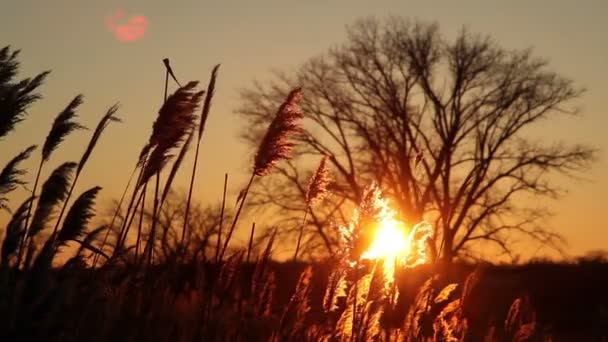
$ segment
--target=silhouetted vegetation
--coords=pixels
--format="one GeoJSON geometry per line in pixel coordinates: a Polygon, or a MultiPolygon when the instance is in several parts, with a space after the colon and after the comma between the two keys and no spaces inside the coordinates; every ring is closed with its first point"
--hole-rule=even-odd
{"type": "MultiPolygon", "coordinates": [[[[10,213],[1,248],[0,279],[0,341],[585,341],[608,340],[608,264],[601,252],[571,263],[531,263],[520,265],[470,264],[459,258],[470,240],[490,240],[509,252],[503,234],[516,231],[551,244],[557,236],[529,225],[539,217],[534,212],[515,225],[496,220],[512,213],[511,196],[519,191],[552,196],[556,189],[544,179],[545,172],[579,172],[593,159],[593,150],[583,146],[541,146],[525,141],[518,132],[529,124],[565,110],[562,106],[580,95],[580,90],[525,52],[506,52],[490,41],[463,33],[453,43],[442,40],[435,25],[409,24],[395,19],[386,27],[373,20],[359,22],[351,32],[348,44],[306,65],[294,84],[246,93],[243,114],[253,121],[248,138],[256,147],[249,180],[238,195],[234,212],[226,207],[226,190],[221,205],[202,206],[196,199],[196,176],[200,145],[220,77],[220,65],[214,67],[204,91],[196,80],[181,84],[165,58],[165,95],[147,140],[134,160],[133,172],[121,196],[93,229],[101,187],[91,184],[80,195],[73,192],[110,123],[120,123],[119,105],[111,105],[102,115],[79,159],[62,162],[52,171],[45,166],[74,131],[83,129],[76,111],[85,99],[79,94],[59,112],[43,142],[39,157],[35,145],[17,149],[0,173],[0,209],[10,213]],[[244,206],[272,204],[297,214],[295,226],[284,220],[258,235],[253,224],[247,247],[232,243],[244,206]],[[192,147],[196,142],[188,192],[176,192],[172,185],[192,147]],[[315,172],[302,177],[294,159],[311,154],[321,158],[315,172]],[[285,238],[295,238],[293,258],[283,264],[272,259],[275,249],[292,243],[285,238]],[[434,76],[443,66],[452,89],[447,96],[436,88],[434,76]],[[310,119],[331,137],[325,141],[304,128],[310,119]],[[10,193],[24,187],[27,199],[15,206],[10,193]],[[313,255],[324,248],[326,258],[305,264],[303,255],[313,255]],[[40,158],[32,174],[21,167],[24,160],[40,158]],[[433,214],[434,225],[422,220],[426,210],[433,214]],[[421,93],[420,109],[408,96],[421,93]],[[383,190],[398,204],[393,209],[383,190]],[[403,221],[416,223],[406,231],[403,221]]],[[[18,52],[6,47],[0,50],[0,144],[28,115],[27,109],[41,98],[39,90],[48,72],[19,81],[18,52]]]]}

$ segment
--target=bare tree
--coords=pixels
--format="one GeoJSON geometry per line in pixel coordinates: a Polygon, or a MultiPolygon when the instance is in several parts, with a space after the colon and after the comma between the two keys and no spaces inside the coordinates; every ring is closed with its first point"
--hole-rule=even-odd
{"type": "Polygon", "coordinates": [[[330,253],[336,242],[336,232],[327,223],[343,221],[344,210],[359,200],[363,188],[372,181],[377,181],[396,204],[404,220],[413,224],[424,218],[432,220],[435,227],[434,244],[443,259],[452,260],[454,256],[468,252],[473,242],[491,242],[507,253],[511,252],[513,238],[522,234],[544,244],[560,246],[561,237],[540,225],[547,211],[520,204],[527,195],[557,197],[561,189],[552,174],[575,176],[589,167],[594,157],[594,149],[584,146],[533,140],[528,129],[560,115],[575,115],[579,112],[571,104],[584,92],[569,80],[550,70],[546,61],[533,56],[531,50],[515,51],[502,48],[491,39],[462,30],[453,41],[440,36],[437,24],[413,22],[393,17],[386,20],[364,19],[349,27],[347,42],[307,61],[293,75],[277,74],[276,80],[267,85],[256,84],[242,92],[242,106],[237,112],[249,122],[242,136],[253,145],[272,117],[273,110],[292,86],[301,84],[304,94],[303,106],[308,134],[301,137],[296,161],[279,166],[278,175],[253,191],[257,205],[275,204],[284,220],[297,222],[305,208],[304,199],[305,185],[311,170],[310,156],[328,155],[336,180],[330,189],[335,193],[309,215],[308,241],[330,253]]]}
{"type": "MultiPolygon", "coordinates": [[[[157,217],[158,234],[156,236],[154,247],[154,259],[161,263],[167,260],[174,260],[178,257],[183,257],[187,259],[205,261],[214,256],[216,251],[216,242],[220,219],[220,209],[218,205],[211,205],[205,206],[195,201],[190,201],[186,236],[182,239],[182,234],[187,203],[187,196],[183,193],[170,191],[157,217]]],[[[133,230],[129,238],[134,245],[128,257],[132,257],[134,253],[143,253],[143,247],[149,236],[153,217],[151,206],[147,206],[146,210],[141,218],[141,235],[139,241],[139,247],[137,247],[137,232],[139,228],[133,230]]],[[[119,232],[115,230],[108,241],[108,248],[114,249],[119,232]]],[[[109,218],[114,215],[118,203],[114,202],[106,213],[109,218]]],[[[138,214],[133,226],[139,227],[140,214],[138,214]]],[[[230,220],[232,213],[224,213],[224,220],[230,220]]],[[[125,218],[119,213],[118,222],[125,218]]]]}

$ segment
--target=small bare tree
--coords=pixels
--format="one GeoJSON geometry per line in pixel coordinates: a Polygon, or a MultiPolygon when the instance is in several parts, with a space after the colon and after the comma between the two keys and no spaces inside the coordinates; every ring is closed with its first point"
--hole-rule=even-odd
{"type": "MultiPolygon", "coordinates": [[[[216,252],[216,242],[220,219],[220,207],[215,205],[204,206],[192,200],[189,205],[187,227],[187,232],[182,241],[182,234],[186,212],[187,198],[184,194],[171,191],[166,198],[157,218],[156,224],[158,229],[154,245],[154,260],[161,263],[168,260],[174,260],[178,257],[193,260],[205,261],[214,256],[216,252]]],[[[134,223],[135,227],[129,237],[134,246],[129,254],[137,253],[141,255],[144,246],[149,236],[153,218],[152,207],[148,206],[142,217],[138,214],[134,223]],[[138,233],[140,233],[138,246],[138,233]]],[[[115,248],[116,241],[118,232],[114,232],[108,242],[108,248],[115,248]]],[[[113,203],[111,208],[108,212],[108,217],[113,217],[117,203],[113,203]]],[[[231,219],[231,213],[224,213],[224,221],[231,219]]],[[[123,217],[119,215],[118,221],[123,221],[123,217]]]]}
{"type": "Polygon", "coordinates": [[[304,86],[303,106],[308,134],[301,137],[296,161],[277,167],[279,175],[253,190],[254,200],[259,205],[275,204],[285,220],[296,222],[306,208],[304,198],[306,182],[313,167],[309,156],[327,155],[337,181],[330,187],[334,195],[309,214],[307,241],[331,253],[336,241],[336,233],[327,223],[343,221],[344,209],[359,201],[363,188],[372,181],[377,181],[397,205],[404,220],[413,224],[425,217],[432,220],[436,229],[434,243],[441,257],[449,261],[470,248],[473,242],[490,242],[510,254],[512,238],[519,233],[553,247],[561,245],[561,236],[539,225],[547,211],[521,204],[526,195],[557,197],[561,189],[552,174],[575,176],[589,167],[594,157],[594,149],[584,146],[533,140],[528,129],[544,123],[559,115],[577,115],[571,103],[584,92],[569,80],[550,70],[546,61],[533,56],[531,50],[515,51],[503,49],[489,38],[461,31],[453,41],[440,36],[438,25],[390,18],[384,21],[373,19],[360,20],[349,28],[346,43],[308,61],[293,75],[279,74],[276,80],[267,86],[258,84],[242,92],[242,106],[238,113],[249,122],[242,136],[253,145],[272,117],[273,111],[290,88],[296,84],[304,86]]]}

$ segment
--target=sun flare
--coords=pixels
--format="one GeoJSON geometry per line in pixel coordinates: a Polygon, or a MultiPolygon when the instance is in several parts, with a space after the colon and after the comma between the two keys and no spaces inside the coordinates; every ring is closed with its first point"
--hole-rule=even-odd
{"type": "Polygon", "coordinates": [[[408,255],[409,245],[408,238],[405,231],[405,225],[401,222],[391,217],[389,217],[380,221],[370,246],[362,255],[362,259],[368,259],[372,260],[377,259],[397,259],[404,258],[408,255]]]}
{"type": "Polygon", "coordinates": [[[413,267],[422,264],[427,263],[429,258],[427,252],[429,240],[432,236],[433,229],[430,224],[423,222],[410,226],[397,218],[398,216],[396,210],[391,207],[388,199],[383,197],[380,190],[376,189],[375,195],[371,201],[376,213],[372,224],[361,228],[369,231],[370,240],[367,242],[367,246],[359,258],[362,260],[371,260],[378,261],[382,260],[385,267],[395,267],[398,265],[402,267],[413,267]]]}

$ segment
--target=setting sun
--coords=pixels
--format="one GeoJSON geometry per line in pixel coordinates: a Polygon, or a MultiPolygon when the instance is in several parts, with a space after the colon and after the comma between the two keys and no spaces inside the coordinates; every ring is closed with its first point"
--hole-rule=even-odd
{"type": "Polygon", "coordinates": [[[362,255],[362,259],[379,259],[400,258],[405,257],[408,253],[409,246],[407,236],[406,236],[404,224],[393,218],[389,217],[381,221],[378,226],[377,230],[374,235],[374,239],[368,250],[362,255]]]}
{"type": "Polygon", "coordinates": [[[227,341],[275,342],[608,341],[608,235],[603,198],[608,197],[608,161],[606,78],[608,1],[594,0],[581,5],[572,1],[486,2],[365,1],[143,1],[3,0],[0,15],[0,337],[0,341],[99,342],[117,340],[156,342],[227,341]]]}

